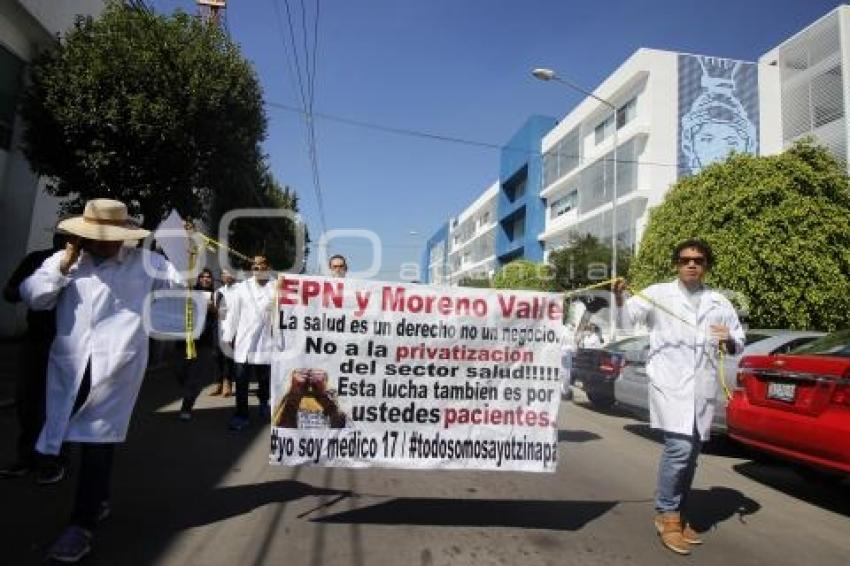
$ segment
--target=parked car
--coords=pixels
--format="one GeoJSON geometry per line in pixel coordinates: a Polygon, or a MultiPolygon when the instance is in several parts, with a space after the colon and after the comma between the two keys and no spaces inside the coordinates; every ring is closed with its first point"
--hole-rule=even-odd
{"type": "Polygon", "coordinates": [[[614,404],[614,383],[628,356],[633,352],[639,351],[648,343],[645,336],[626,338],[609,344],[601,348],[579,348],[572,360],[571,382],[584,390],[593,405],[602,408],[609,407],[614,404]]]}
{"type": "Polygon", "coordinates": [[[850,475],[850,328],[821,338],[788,354],[774,357],[762,356],[748,356],[743,359],[737,378],[737,387],[727,410],[730,436],[743,444],[797,463],[803,471],[824,472],[838,478],[850,475]]]}
{"type": "MultiPolygon", "coordinates": [[[[744,356],[759,354],[771,356],[788,352],[823,336],[823,332],[796,331],[769,329],[753,329],[745,332],[745,348],[743,353],[737,356],[726,356],[724,370],[727,385],[730,389],[734,387],[739,362],[744,356]]],[[[648,418],[649,410],[648,377],[646,371],[646,360],[649,348],[648,337],[643,337],[643,348],[626,355],[626,362],[618,378],[614,383],[614,396],[618,405],[642,418],[648,418]]],[[[727,398],[722,386],[718,391],[716,408],[712,424],[712,432],[723,434],[726,432],[726,412],[727,398]]]]}

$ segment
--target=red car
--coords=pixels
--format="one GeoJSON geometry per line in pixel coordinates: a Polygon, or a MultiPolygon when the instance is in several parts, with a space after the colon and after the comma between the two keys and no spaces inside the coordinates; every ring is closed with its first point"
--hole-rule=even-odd
{"type": "Polygon", "coordinates": [[[742,443],[802,465],[804,470],[827,472],[835,477],[850,476],[850,329],[830,334],[806,345],[786,355],[770,356],[747,356],[740,361],[736,389],[727,407],[727,421],[730,436],[742,443]]]}

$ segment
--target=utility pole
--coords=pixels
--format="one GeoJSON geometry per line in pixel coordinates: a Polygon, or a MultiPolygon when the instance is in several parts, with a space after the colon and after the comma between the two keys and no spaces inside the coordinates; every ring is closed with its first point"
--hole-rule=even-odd
{"type": "Polygon", "coordinates": [[[204,20],[217,26],[221,24],[222,14],[226,9],[226,0],[195,0],[199,8],[199,13],[204,20]]]}

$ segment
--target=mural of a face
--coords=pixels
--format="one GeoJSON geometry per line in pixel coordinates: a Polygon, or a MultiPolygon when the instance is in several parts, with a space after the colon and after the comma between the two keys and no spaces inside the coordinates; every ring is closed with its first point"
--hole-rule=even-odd
{"type": "Polygon", "coordinates": [[[740,131],[731,124],[718,122],[709,122],[697,127],[693,133],[693,157],[698,170],[706,165],[723,159],[729,155],[732,151],[741,152],[747,151],[750,145],[750,141],[744,132],[740,131]]]}
{"type": "MultiPolygon", "coordinates": [[[[694,175],[707,165],[725,158],[733,151],[744,153],[757,153],[757,127],[750,119],[747,112],[738,96],[738,82],[736,76],[741,66],[740,62],[697,56],[685,56],[698,60],[701,71],[698,94],[681,117],[680,142],[681,155],[684,159],[683,170],[694,175]]],[[[680,85],[680,102],[683,95],[680,85]]]]}

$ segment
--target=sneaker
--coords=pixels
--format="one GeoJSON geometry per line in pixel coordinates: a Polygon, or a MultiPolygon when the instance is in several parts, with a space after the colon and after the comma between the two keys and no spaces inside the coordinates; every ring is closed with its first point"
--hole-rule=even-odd
{"type": "Polygon", "coordinates": [[[187,411],[181,411],[179,414],[179,420],[183,421],[184,422],[190,421],[192,417],[191,412],[187,411]]]}
{"type": "Polygon", "coordinates": [[[15,478],[20,478],[26,476],[32,470],[32,466],[27,463],[18,461],[6,466],[0,468],[0,478],[8,479],[15,478]]]}
{"type": "Polygon", "coordinates": [[[48,558],[63,563],[77,563],[90,552],[92,535],[90,531],[74,525],[71,525],[65,529],[53,544],[48,552],[48,558]]]}
{"type": "Polygon", "coordinates": [[[37,467],[35,477],[35,482],[39,485],[49,485],[57,483],[63,480],[65,476],[65,466],[59,457],[51,456],[46,456],[42,458],[37,467]]]}
{"type": "Polygon", "coordinates": [[[235,415],[229,420],[228,428],[232,431],[239,431],[243,430],[248,427],[250,423],[248,417],[235,415]]]}
{"type": "Polygon", "coordinates": [[[99,523],[107,519],[111,514],[111,505],[109,501],[105,500],[100,503],[96,517],[96,521],[99,523]]]}
{"type": "Polygon", "coordinates": [[[675,553],[682,555],[689,555],[691,551],[690,545],[684,538],[682,534],[682,524],[679,512],[665,512],[657,514],[654,520],[654,524],[663,545],[675,553]]]}

